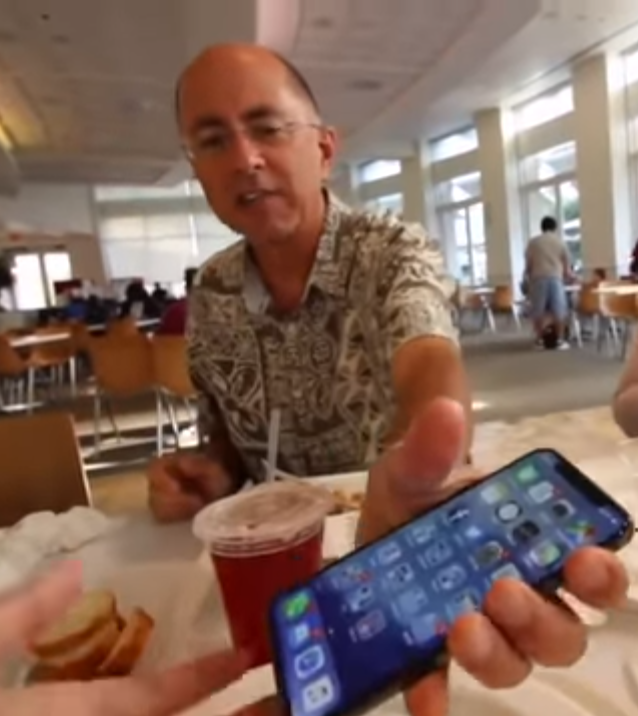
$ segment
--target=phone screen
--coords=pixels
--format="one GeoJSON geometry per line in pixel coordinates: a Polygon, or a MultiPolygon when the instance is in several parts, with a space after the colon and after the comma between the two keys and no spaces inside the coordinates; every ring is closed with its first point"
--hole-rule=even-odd
{"type": "Polygon", "coordinates": [[[378,695],[399,686],[406,675],[443,653],[449,624],[468,611],[479,610],[493,583],[501,577],[518,578],[538,587],[555,581],[566,558],[575,549],[585,545],[621,546],[634,533],[630,516],[621,507],[557,453],[548,450],[531,453],[430,512],[328,567],[306,584],[276,598],[271,614],[278,680],[293,716],[325,716],[348,712],[375,701],[378,695]]]}

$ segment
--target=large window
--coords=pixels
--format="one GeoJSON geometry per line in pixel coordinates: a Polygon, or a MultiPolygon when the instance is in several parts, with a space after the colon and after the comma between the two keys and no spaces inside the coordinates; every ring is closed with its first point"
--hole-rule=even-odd
{"type": "Polygon", "coordinates": [[[366,202],[366,208],[370,209],[377,212],[390,212],[399,215],[403,212],[403,195],[400,193],[382,196],[381,196],[366,202]]]}
{"type": "Polygon", "coordinates": [[[484,207],[481,198],[481,176],[479,171],[448,180],[439,184],[436,189],[437,210],[446,248],[444,252],[450,264],[448,268],[464,285],[480,285],[487,281],[487,268],[484,217],[484,207]]]}
{"type": "Polygon", "coordinates": [[[582,269],[581,222],[579,193],[577,183],[573,180],[547,184],[528,191],[527,196],[530,236],[540,233],[540,223],[543,217],[548,216],[556,218],[559,225],[559,231],[568,247],[573,267],[577,270],[582,269]]]}
{"type": "Polygon", "coordinates": [[[390,159],[386,160],[376,160],[368,162],[360,166],[359,170],[361,182],[366,183],[383,179],[400,174],[402,170],[401,160],[397,159],[390,159]]]}
{"type": "Polygon", "coordinates": [[[121,187],[115,186],[97,187],[95,192],[100,236],[112,279],[142,276],[147,282],[180,283],[185,268],[198,265],[214,254],[236,241],[238,237],[220,222],[209,209],[196,182],[185,182],[174,187],[121,187]]]}
{"type": "Polygon", "coordinates": [[[525,158],[521,163],[521,170],[523,183],[527,184],[552,180],[562,176],[572,176],[576,170],[576,146],[574,141],[564,144],[525,158]]]}
{"type": "Polygon", "coordinates": [[[441,221],[446,241],[454,241],[456,256],[456,276],[462,284],[475,286],[484,284],[487,280],[487,259],[484,220],[484,209],[482,201],[457,208],[451,208],[441,212],[441,221]]]}
{"type": "Polygon", "coordinates": [[[634,49],[626,54],[624,58],[625,62],[625,79],[627,86],[638,82],[638,49],[634,49]]]}
{"type": "Polygon", "coordinates": [[[473,172],[473,173],[454,178],[448,181],[440,183],[436,188],[437,200],[437,205],[443,205],[454,204],[475,199],[481,196],[481,177],[480,172],[473,172]]]}
{"type": "Polygon", "coordinates": [[[476,128],[472,127],[460,132],[455,133],[431,142],[432,158],[436,161],[444,160],[470,152],[478,148],[479,143],[478,134],[476,128]]]}
{"type": "Polygon", "coordinates": [[[528,236],[533,236],[539,234],[541,221],[545,216],[556,218],[560,233],[568,246],[574,267],[578,270],[582,268],[580,200],[578,186],[576,179],[577,159],[575,142],[569,142],[521,159],[522,192],[525,200],[528,236]]]}
{"type": "Polygon", "coordinates": [[[536,98],[515,109],[516,124],[519,131],[528,129],[545,123],[564,115],[571,113],[574,109],[573,87],[568,85],[536,98]]]}

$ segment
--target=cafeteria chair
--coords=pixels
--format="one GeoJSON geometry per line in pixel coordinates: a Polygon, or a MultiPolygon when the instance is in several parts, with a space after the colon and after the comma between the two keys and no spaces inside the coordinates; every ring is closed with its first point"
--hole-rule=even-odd
{"type": "Polygon", "coordinates": [[[196,399],[196,392],[189,376],[186,347],[186,341],[183,336],[163,335],[156,335],[151,342],[156,399],[157,453],[162,454],[164,446],[164,417],[168,418],[176,445],[179,444],[180,429],[177,417],[176,405],[180,403],[185,407],[192,425],[196,424],[190,402],[196,399]]]}
{"type": "Polygon", "coordinates": [[[106,408],[118,442],[121,442],[121,436],[114,418],[112,404],[115,399],[130,398],[146,393],[152,393],[154,388],[153,364],[149,337],[136,331],[135,335],[121,335],[111,334],[93,339],[89,345],[89,353],[95,381],[94,402],[94,450],[96,455],[101,454],[102,418],[102,408],[106,408]]]}
{"type": "Polygon", "coordinates": [[[0,515],[0,527],[10,526],[29,514],[41,511],[64,512],[76,506],[91,506],[91,490],[86,476],[71,414],[59,412],[51,412],[0,418],[0,515]]]}

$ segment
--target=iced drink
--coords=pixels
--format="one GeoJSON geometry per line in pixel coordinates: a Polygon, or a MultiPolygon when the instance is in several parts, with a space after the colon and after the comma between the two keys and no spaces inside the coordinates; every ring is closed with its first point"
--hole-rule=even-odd
{"type": "Polygon", "coordinates": [[[320,569],[322,561],[322,542],[324,521],[333,504],[331,494],[326,490],[300,482],[275,482],[261,485],[210,505],[197,515],[194,524],[194,534],[203,541],[210,553],[219,582],[231,635],[236,648],[249,651],[256,666],[271,661],[268,619],[269,605],[276,594],[310,577],[320,569]]]}

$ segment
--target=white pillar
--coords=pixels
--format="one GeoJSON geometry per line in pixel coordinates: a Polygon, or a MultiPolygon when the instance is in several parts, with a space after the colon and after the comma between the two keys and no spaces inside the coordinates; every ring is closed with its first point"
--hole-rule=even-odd
{"type": "Polygon", "coordinates": [[[627,271],[628,258],[633,244],[631,232],[631,213],[629,203],[629,182],[627,128],[625,119],[622,57],[598,55],[577,63],[574,69],[574,122],[577,153],[577,176],[580,198],[583,262],[586,269],[605,268],[614,273],[627,271]]]}
{"type": "Polygon", "coordinates": [[[431,239],[438,243],[444,255],[449,271],[452,266],[448,253],[452,253],[455,260],[455,252],[449,252],[442,239],[436,211],[434,189],[430,169],[430,159],[427,143],[419,141],[414,143],[414,151],[411,156],[402,160],[401,187],[403,198],[403,209],[402,216],[405,221],[418,223],[424,226],[431,239]]]}
{"type": "Polygon", "coordinates": [[[507,113],[498,109],[488,109],[476,113],[475,120],[479,141],[478,150],[484,212],[488,282],[494,285],[512,285],[516,291],[524,270],[524,245],[517,161],[514,144],[513,118],[507,113]]]}

